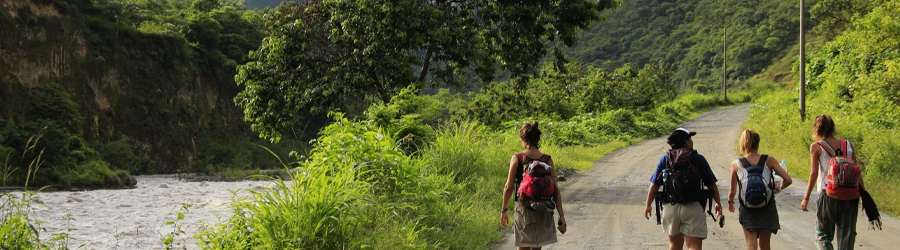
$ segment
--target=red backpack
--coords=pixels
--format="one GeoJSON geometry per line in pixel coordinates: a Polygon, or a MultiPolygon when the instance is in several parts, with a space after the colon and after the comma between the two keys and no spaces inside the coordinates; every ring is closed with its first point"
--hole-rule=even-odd
{"type": "Polygon", "coordinates": [[[517,190],[518,201],[523,203],[527,208],[540,211],[552,211],[555,207],[555,203],[552,198],[555,196],[556,188],[551,175],[553,168],[548,163],[550,156],[545,154],[539,159],[533,159],[527,158],[523,153],[516,153],[519,163],[519,169],[522,174],[522,178],[517,190]]]}
{"type": "Polygon", "coordinates": [[[841,146],[840,151],[835,151],[826,141],[823,140],[816,142],[832,157],[827,168],[826,192],[830,197],[841,200],[849,200],[856,199],[860,197],[858,182],[861,172],[860,168],[852,158],[852,154],[847,154],[849,146],[849,142],[845,140],[841,140],[841,146]]]}

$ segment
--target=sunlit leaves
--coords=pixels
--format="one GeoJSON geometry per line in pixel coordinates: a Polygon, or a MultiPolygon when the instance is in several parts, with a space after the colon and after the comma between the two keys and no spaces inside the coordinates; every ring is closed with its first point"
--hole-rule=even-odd
{"type": "Polygon", "coordinates": [[[269,35],[258,50],[250,55],[253,62],[240,66],[236,81],[247,88],[234,100],[245,110],[245,118],[262,137],[278,140],[280,131],[298,122],[294,119],[304,113],[322,113],[332,110],[352,111],[359,110],[371,101],[388,102],[393,95],[409,85],[423,86],[446,84],[461,87],[473,73],[484,82],[492,80],[496,70],[509,70],[514,77],[530,75],[549,47],[573,43],[576,31],[599,18],[599,11],[615,6],[610,0],[592,1],[490,1],[482,0],[460,1],[382,0],[351,1],[347,0],[314,0],[301,3],[287,2],[269,17],[266,25],[269,35]]]}

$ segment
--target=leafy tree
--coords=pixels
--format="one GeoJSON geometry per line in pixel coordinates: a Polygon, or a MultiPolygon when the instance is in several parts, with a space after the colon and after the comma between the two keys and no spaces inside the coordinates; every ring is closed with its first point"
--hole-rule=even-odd
{"type": "Polygon", "coordinates": [[[670,67],[665,65],[647,65],[642,69],[638,69],[634,64],[626,64],[612,72],[607,72],[601,69],[594,72],[585,78],[586,83],[583,91],[579,92],[581,103],[581,112],[601,112],[623,108],[642,111],[650,110],[659,104],[671,101],[676,97],[675,87],[671,80],[672,72],[670,67]]]}
{"type": "Polygon", "coordinates": [[[93,6],[86,8],[100,18],[105,18],[122,26],[135,28],[142,32],[182,37],[196,49],[200,51],[212,64],[230,71],[235,69],[238,64],[247,62],[247,51],[258,48],[262,35],[259,28],[262,24],[262,11],[249,10],[244,4],[242,0],[96,0],[93,6]]]}
{"type": "Polygon", "coordinates": [[[808,10],[811,16],[811,21],[818,23],[814,31],[832,37],[841,33],[847,28],[851,26],[853,18],[862,16],[871,11],[875,7],[881,5],[882,0],[820,0],[808,10]]]}
{"type": "Polygon", "coordinates": [[[611,72],[601,68],[587,67],[586,71],[581,64],[567,63],[565,70],[559,70],[548,65],[542,71],[540,75],[521,84],[510,82],[491,83],[477,94],[472,94],[468,107],[468,116],[490,126],[498,126],[505,122],[527,118],[538,118],[559,121],[590,113],[601,113],[613,110],[623,109],[632,112],[644,111],[652,109],[663,103],[673,100],[677,94],[671,78],[672,74],[671,67],[664,65],[646,65],[641,69],[629,63],[611,72]]]}
{"type": "Polygon", "coordinates": [[[866,114],[874,120],[869,123],[875,127],[896,128],[900,117],[895,110],[900,104],[900,53],[896,46],[900,41],[900,22],[895,17],[900,14],[900,3],[890,2],[875,8],[869,13],[855,20],[852,28],[825,45],[821,49],[817,54],[811,56],[810,65],[808,69],[810,77],[809,88],[814,91],[821,90],[818,95],[828,96],[826,106],[851,111],[855,114],[866,114]]]}
{"type": "Polygon", "coordinates": [[[346,109],[375,100],[387,103],[393,95],[409,85],[419,86],[445,84],[461,86],[472,71],[482,81],[490,81],[498,69],[510,71],[513,77],[528,76],[550,48],[555,49],[562,44],[569,46],[575,42],[577,30],[600,18],[600,11],[614,7],[616,2],[610,0],[590,1],[583,0],[563,1],[500,1],[472,0],[450,1],[386,0],[364,1],[313,0],[302,3],[284,2],[266,21],[265,28],[268,34],[260,48],[250,54],[251,62],[239,66],[236,81],[247,88],[234,99],[244,109],[245,118],[262,137],[278,141],[281,131],[295,124],[299,115],[307,112],[318,113],[335,109],[346,109]]]}

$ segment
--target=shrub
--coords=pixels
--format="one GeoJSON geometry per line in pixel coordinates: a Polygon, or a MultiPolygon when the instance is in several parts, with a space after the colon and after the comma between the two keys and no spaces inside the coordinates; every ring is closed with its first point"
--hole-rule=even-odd
{"type": "Polygon", "coordinates": [[[145,157],[139,156],[134,153],[134,149],[127,138],[123,138],[118,140],[108,142],[100,146],[98,150],[103,160],[109,163],[111,169],[121,169],[129,172],[130,173],[145,173],[148,167],[153,164],[153,161],[145,157]]]}
{"type": "Polygon", "coordinates": [[[563,121],[589,113],[600,114],[613,110],[623,109],[638,112],[652,109],[675,98],[677,92],[671,80],[671,69],[664,65],[647,65],[639,70],[636,66],[628,64],[612,72],[589,67],[586,74],[582,66],[577,64],[567,64],[563,72],[549,65],[542,70],[540,78],[525,80],[520,79],[508,82],[491,83],[475,95],[470,94],[471,100],[468,107],[467,116],[493,128],[499,128],[504,122],[529,118],[545,120],[563,121]]]}
{"type": "Polygon", "coordinates": [[[3,135],[0,144],[11,150],[2,159],[9,171],[5,171],[10,185],[26,185],[41,186],[51,185],[56,187],[65,188],[72,186],[89,187],[104,187],[133,185],[133,181],[127,171],[121,170],[111,170],[108,163],[102,160],[100,154],[87,146],[83,139],[71,133],[53,121],[48,120],[32,121],[8,128],[4,131],[0,131],[3,135]],[[32,159],[42,159],[36,166],[32,159]],[[34,171],[25,168],[34,166],[34,171]]]}
{"type": "Polygon", "coordinates": [[[272,156],[273,153],[279,157],[287,157],[291,150],[303,150],[307,145],[291,140],[284,140],[277,143],[270,143],[261,139],[249,139],[245,137],[238,137],[236,138],[212,138],[202,141],[200,152],[198,159],[191,170],[207,174],[214,174],[219,175],[227,173],[235,173],[239,175],[234,177],[246,177],[247,174],[238,174],[244,170],[274,169],[278,169],[282,167],[281,162],[272,156]]]}

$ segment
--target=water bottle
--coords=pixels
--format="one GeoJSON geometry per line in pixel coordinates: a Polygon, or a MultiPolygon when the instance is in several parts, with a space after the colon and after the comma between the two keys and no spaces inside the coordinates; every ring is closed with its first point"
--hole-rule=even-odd
{"type": "MultiPolygon", "coordinates": [[[[776,171],[774,174],[775,190],[775,192],[778,193],[781,191],[783,184],[783,179],[776,171]]],[[[781,168],[787,171],[786,162],[784,158],[780,163],[781,168]]]]}

